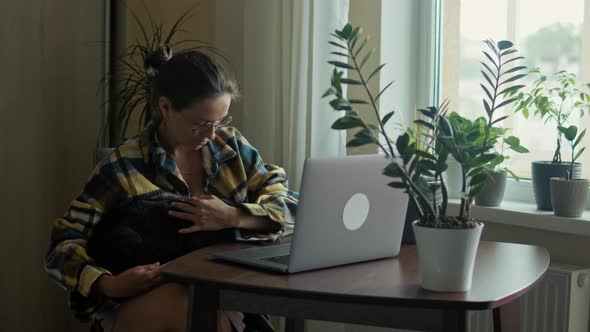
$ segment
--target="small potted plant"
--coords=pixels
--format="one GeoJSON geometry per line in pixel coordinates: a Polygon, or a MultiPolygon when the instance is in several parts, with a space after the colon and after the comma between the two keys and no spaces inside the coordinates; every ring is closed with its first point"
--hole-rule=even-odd
{"type": "MultiPolygon", "coordinates": [[[[533,161],[532,166],[532,177],[535,199],[539,210],[553,211],[550,189],[550,178],[555,177],[565,178],[569,170],[571,178],[580,178],[582,165],[574,162],[573,166],[566,162],[562,162],[561,153],[561,146],[563,133],[558,128],[568,126],[571,116],[576,113],[583,116],[590,106],[590,95],[578,86],[575,75],[563,70],[554,74],[558,84],[548,81],[547,76],[541,74],[540,69],[535,69],[530,72],[540,75],[533,83],[532,88],[529,92],[516,92],[515,112],[521,112],[525,118],[529,117],[530,111],[534,110],[534,115],[548,122],[552,122],[556,129],[556,147],[552,161],[533,161]]],[[[585,84],[587,88],[590,84],[585,84]]]]}
{"type": "Polygon", "coordinates": [[[570,168],[565,177],[553,177],[550,179],[551,195],[555,216],[574,217],[580,217],[585,209],[588,193],[589,184],[589,179],[581,179],[573,178],[572,174],[574,174],[573,168],[576,161],[584,151],[586,147],[581,147],[576,154],[575,150],[579,145],[586,132],[586,128],[578,135],[578,128],[573,125],[566,127],[558,127],[558,129],[564,136],[570,145],[571,151],[571,157],[570,168]]]}
{"type": "Polygon", "coordinates": [[[523,57],[514,55],[518,52],[513,46],[512,42],[504,40],[497,42],[490,40],[483,41],[490,51],[482,50],[486,59],[480,63],[483,67],[481,71],[484,81],[480,86],[485,93],[482,102],[486,117],[477,118],[474,122],[480,126],[480,137],[474,137],[475,141],[483,147],[491,146],[498,154],[497,158],[492,161],[484,170],[487,175],[484,187],[480,193],[474,197],[476,205],[487,206],[498,206],[502,203],[508,172],[514,179],[519,179],[509,168],[500,166],[510,157],[504,153],[507,149],[519,153],[524,153],[529,151],[520,144],[520,139],[514,136],[507,136],[508,129],[501,127],[501,122],[507,119],[510,115],[500,115],[501,110],[506,108],[516,100],[512,95],[519,91],[525,85],[514,85],[514,83],[527,75],[521,72],[527,68],[517,64],[523,57]]]}
{"type": "Polygon", "coordinates": [[[385,126],[395,112],[389,112],[381,118],[377,101],[391,85],[391,82],[375,95],[368,86],[368,82],[382,69],[383,65],[369,71],[363,68],[371,52],[362,52],[368,40],[362,38],[360,28],[348,24],[341,30],[336,30],[332,35],[337,39],[330,42],[336,49],[332,54],[341,58],[328,62],[335,66],[331,79],[331,87],[324,93],[324,97],[332,97],[330,104],[335,111],[343,112],[343,116],[334,122],[332,129],[359,129],[346,146],[357,146],[376,143],[390,162],[383,172],[394,179],[387,185],[405,190],[416,207],[418,218],[413,224],[419,255],[423,288],[436,291],[467,291],[471,286],[473,267],[483,225],[481,221],[473,220],[470,215],[471,208],[469,203],[483,187],[486,178],[485,167],[499,155],[491,151],[491,145],[483,146],[474,142],[472,137],[481,135],[473,125],[461,126],[468,120],[456,114],[448,114],[446,102],[439,107],[431,107],[417,110],[424,117],[415,121],[419,139],[414,141],[407,132],[394,139],[385,131],[385,126]],[[462,188],[461,206],[458,216],[447,216],[448,195],[443,174],[446,169],[449,155],[453,156],[461,166],[462,188]],[[348,100],[343,92],[342,84],[362,87],[366,93],[367,99],[348,100]],[[354,109],[360,104],[368,104],[375,113],[378,125],[368,124],[354,109]],[[343,69],[347,69],[356,78],[345,78],[343,69]],[[442,194],[442,200],[436,198],[439,190],[442,194]]]}

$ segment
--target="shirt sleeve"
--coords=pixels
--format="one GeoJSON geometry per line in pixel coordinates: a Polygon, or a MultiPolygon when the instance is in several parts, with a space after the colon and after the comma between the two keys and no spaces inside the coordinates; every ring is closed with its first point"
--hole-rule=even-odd
{"type": "Polygon", "coordinates": [[[255,233],[244,230],[236,230],[236,239],[244,241],[275,240],[283,236],[290,234],[293,230],[299,196],[299,193],[292,191],[288,189],[288,178],[283,168],[263,162],[257,150],[248,144],[243,137],[237,136],[241,141],[240,152],[244,166],[248,174],[247,183],[248,199],[246,203],[240,204],[240,207],[247,211],[252,215],[266,217],[271,221],[280,224],[281,228],[277,232],[271,233],[255,233]]]}
{"type": "Polygon", "coordinates": [[[86,245],[93,228],[99,221],[105,208],[113,201],[119,190],[114,177],[109,174],[109,164],[101,168],[99,164],[95,170],[79,196],[71,202],[70,206],[65,215],[55,221],[52,227],[49,247],[45,259],[45,268],[50,277],[67,291],[70,308],[78,320],[85,321],[92,320],[97,312],[112,310],[117,304],[112,300],[105,297],[93,287],[96,280],[102,275],[111,273],[105,269],[98,266],[87,254],[86,245]]]}

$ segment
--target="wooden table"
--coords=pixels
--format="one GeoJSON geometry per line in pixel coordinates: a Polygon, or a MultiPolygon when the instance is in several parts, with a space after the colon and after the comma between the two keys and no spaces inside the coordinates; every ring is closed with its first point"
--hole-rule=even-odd
{"type": "Polygon", "coordinates": [[[417,251],[414,246],[403,246],[399,257],[366,262],[288,275],[274,273],[211,259],[211,253],[250,247],[246,244],[223,244],[202,249],[179,258],[163,266],[162,273],[169,280],[190,285],[190,297],[188,331],[216,331],[216,310],[221,309],[255,313],[266,313],[290,318],[288,326],[290,330],[302,330],[303,319],[323,320],[425,331],[468,331],[467,313],[471,310],[494,309],[494,323],[496,331],[520,331],[520,296],[541,280],[550,262],[549,254],[544,248],[526,245],[492,242],[481,242],[478,251],[471,290],[463,293],[441,293],[421,289],[417,251]]]}

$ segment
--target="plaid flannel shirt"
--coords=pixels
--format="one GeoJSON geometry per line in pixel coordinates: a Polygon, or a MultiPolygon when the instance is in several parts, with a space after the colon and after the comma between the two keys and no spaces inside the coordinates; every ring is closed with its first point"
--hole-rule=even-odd
{"type": "MultiPolygon", "coordinates": [[[[150,124],[140,135],[119,147],[107,158],[99,163],[91,175],[81,194],[71,204],[64,217],[57,219],[52,228],[50,245],[45,260],[45,268],[50,277],[68,292],[70,309],[80,321],[95,320],[97,313],[113,310],[119,303],[100,294],[92,285],[102,275],[112,273],[97,265],[87,253],[85,247],[95,225],[101,221],[101,215],[122,201],[139,195],[162,190],[185,196],[189,196],[189,188],[183,179],[175,162],[159,144],[154,125],[150,124]]],[[[204,191],[246,211],[255,216],[262,216],[283,226],[276,233],[260,234],[236,230],[236,239],[241,240],[274,240],[292,231],[298,198],[298,193],[287,190],[287,178],[283,169],[263,162],[259,154],[236,129],[229,127],[218,131],[215,139],[202,148],[204,169],[206,174],[204,191]]]]}

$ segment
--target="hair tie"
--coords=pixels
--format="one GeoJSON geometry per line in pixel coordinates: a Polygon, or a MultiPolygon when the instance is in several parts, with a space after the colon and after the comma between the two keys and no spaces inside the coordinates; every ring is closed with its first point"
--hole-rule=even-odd
{"type": "Polygon", "coordinates": [[[144,61],[144,65],[146,73],[150,77],[155,77],[157,74],[162,64],[171,59],[173,54],[172,50],[168,45],[162,44],[159,49],[158,49],[146,57],[144,61]]]}

